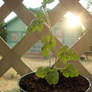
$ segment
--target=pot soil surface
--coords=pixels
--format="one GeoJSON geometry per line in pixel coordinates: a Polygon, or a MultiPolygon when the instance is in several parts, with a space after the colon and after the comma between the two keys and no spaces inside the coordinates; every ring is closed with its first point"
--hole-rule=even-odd
{"type": "Polygon", "coordinates": [[[78,77],[72,78],[65,78],[60,72],[59,75],[60,79],[58,83],[59,84],[53,85],[49,85],[45,79],[41,79],[35,76],[35,73],[31,73],[33,74],[30,74],[26,76],[21,80],[19,85],[20,85],[21,88],[28,92],[85,92],[86,90],[87,88],[88,90],[89,84],[88,80],[87,80],[83,77],[79,75],[78,77]]]}

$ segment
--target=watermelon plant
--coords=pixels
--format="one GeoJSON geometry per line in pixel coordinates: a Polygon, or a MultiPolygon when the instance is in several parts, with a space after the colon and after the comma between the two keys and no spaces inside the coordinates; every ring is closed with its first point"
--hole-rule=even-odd
{"type": "MultiPolygon", "coordinates": [[[[46,79],[49,85],[56,84],[58,83],[59,79],[59,72],[57,71],[60,71],[63,75],[64,76],[67,78],[70,77],[75,77],[79,75],[78,71],[77,70],[73,64],[68,63],[68,61],[73,60],[79,60],[79,58],[75,51],[71,48],[70,48],[67,46],[61,46],[63,47],[59,48],[59,50],[54,53],[56,53],[54,57],[55,57],[55,64],[51,66],[50,64],[48,67],[39,67],[36,72],[36,74],[35,72],[36,76],[43,79],[44,78],[46,79]],[[56,64],[60,61],[61,61],[63,65],[63,67],[59,68],[60,69],[56,68],[56,64]]],[[[28,28],[26,32],[27,35],[31,32],[39,31],[40,32],[43,30],[44,24],[48,27],[50,32],[54,31],[52,29],[52,28],[49,17],[48,12],[46,6],[48,4],[53,2],[55,0],[43,0],[42,5],[40,8],[41,9],[37,12],[36,17],[31,23],[28,28]]],[[[53,34],[49,35],[43,38],[41,41],[43,45],[41,49],[42,55],[45,57],[49,55],[51,55],[49,54],[53,51],[52,50],[56,48],[56,42],[53,35],[51,35],[53,34]]]]}

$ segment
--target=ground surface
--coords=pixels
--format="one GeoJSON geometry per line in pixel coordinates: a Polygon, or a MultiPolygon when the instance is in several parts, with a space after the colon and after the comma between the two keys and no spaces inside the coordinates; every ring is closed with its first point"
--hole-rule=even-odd
{"type": "MultiPolygon", "coordinates": [[[[4,74],[4,77],[3,75],[1,79],[0,77],[0,90],[2,90],[4,92],[17,92],[19,91],[15,88],[18,88],[17,84],[18,85],[18,83],[17,83],[19,78],[20,78],[19,74],[18,76],[14,69],[11,68],[11,70],[10,68],[8,72],[4,74]]],[[[38,59],[40,60],[34,59],[32,59],[28,58],[30,59],[26,58],[22,58],[23,62],[24,60],[26,64],[31,68],[32,68],[33,71],[35,71],[37,67],[42,66],[48,66],[49,65],[48,60],[44,60],[40,59],[42,60],[38,59]]],[[[83,61],[82,63],[88,71],[92,74],[92,57],[89,57],[90,60],[88,61],[83,61]]],[[[54,64],[54,60],[52,60],[53,62],[54,64]]]]}

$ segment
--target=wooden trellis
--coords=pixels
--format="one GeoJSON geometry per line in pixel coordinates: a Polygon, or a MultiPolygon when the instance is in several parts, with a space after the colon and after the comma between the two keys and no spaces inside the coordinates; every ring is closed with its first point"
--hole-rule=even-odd
{"type": "MultiPolygon", "coordinates": [[[[29,67],[24,64],[20,58],[22,57],[25,52],[29,50],[32,45],[34,44],[44,36],[50,34],[51,34],[46,26],[44,26],[44,30],[42,32],[38,32],[30,33],[29,36],[25,36],[14,48],[10,49],[2,39],[0,37],[0,55],[3,57],[1,61],[0,62],[0,77],[9,69],[12,67],[16,70],[18,74],[22,75],[24,74],[32,71],[29,67]]],[[[52,25],[56,24],[56,22],[60,20],[60,18],[68,11],[72,11],[70,12],[75,13],[82,17],[83,18],[82,21],[87,30],[88,31],[86,35],[76,43],[73,47],[74,50],[80,55],[84,52],[89,49],[90,46],[92,46],[91,28],[92,20],[92,16],[79,4],[79,0],[60,0],[60,2],[56,8],[49,12],[49,14],[51,22],[52,25]]],[[[27,25],[29,25],[29,24],[33,18],[35,18],[31,11],[30,11],[22,4],[22,0],[4,0],[5,4],[0,8],[0,22],[2,22],[7,15],[12,11],[14,11],[23,22],[27,25]]],[[[81,74],[82,74],[89,78],[91,81],[92,83],[92,75],[83,67],[79,61],[77,62],[73,62],[78,69],[80,73],[81,74]]],[[[63,45],[55,38],[56,40],[57,49],[61,46],[63,45]]],[[[91,86],[91,91],[89,92],[92,92],[92,88],[91,86]]],[[[60,65],[59,63],[59,65],[58,68],[60,65]]]]}

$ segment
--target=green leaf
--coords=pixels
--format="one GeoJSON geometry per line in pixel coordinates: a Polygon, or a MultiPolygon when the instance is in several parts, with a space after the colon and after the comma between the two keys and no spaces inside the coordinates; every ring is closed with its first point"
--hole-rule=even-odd
{"type": "Polygon", "coordinates": [[[64,71],[63,73],[63,77],[64,75],[67,79],[69,77],[69,73],[66,71],[64,71]]]}
{"type": "Polygon", "coordinates": [[[48,48],[44,47],[41,49],[41,52],[44,57],[48,56],[48,55],[50,51],[48,48]]]}
{"type": "Polygon", "coordinates": [[[46,7],[46,4],[49,4],[55,1],[53,0],[43,0],[42,5],[44,7],[46,7]]]}
{"type": "Polygon", "coordinates": [[[26,32],[27,36],[30,32],[35,32],[37,28],[37,24],[38,22],[35,18],[35,21],[34,19],[28,27],[26,32]]]}
{"type": "Polygon", "coordinates": [[[37,28],[40,33],[43,29],[43,24],[38,24],[37,28]]]}
{"type": "Polygon", "coordinates": [[[56,42],[55,41],[54,36],[50,35],[49,45],[50,43],[52,47],[55,47],[56,46],[56,42]]]}
{"type": "Polygon", "coordinates": [[[45,78],[45,77],[50,70],[50,68],[48,67],[39,67],[36,72],[36,76],[40,78],[45,78]]]}
{"type": "Polygon", "coordinates": [[[53,36],[51,35],[44,37],[41,41],[43,45],[42,49],[41,50],[41,51],[43,55],[43,56],[47,56],[55,46],[56,44],[53,36]]]}
{"type": "Polygon", "coordinates": [[[47,80],[48,84],[52,85],[53,84],[57,84],[59,80],[59,74],[56,68],[53,69],[49,72],[48,73],[45,78],[47,80]]]}
{"type": "Polygon", "coordinates": [[[63,66],[65,67],[60,69],[60,70],[65,77],[75,77],[79,75],[78,71],[77,70],[73,64],[67,64],[63,66]]]}
{"type": "Polygon", "coordinates": [[[65,64],[68,62],[66,61],[75,60],[79,60],[79,58],[76,52],[72,51],[74,50],[72,49],[67,46],[63,46],[63,47],[59,49],[59,51],[56,56],[57,56],[58,59],[65,64]]]}
{"type": "Polygon", "coordinates": [[[48,5],[49,4],[55,1],[53,0],[47,0],[48,5]]]}
{"type": "Polygon", "coordinates": [[[79,60],[79,57],[77,53],[71,48],[70,48],[68,52],[69,56],[70,54],[70,59],[73,60],[79,60]]]}
{"type": "Polygon", "coordinates": [[[42,11],[38,11],[37,14],[37,18],[38,20],[42,20],[44,17],[44,13],[43,15],[42,11]]]}
{"type": "Polygon", "coordinates": [[[30,25],[28,27],[26,32],[27,36],[30,32],[35,32],[37,29],[39,32],[41,32],[43,28],[43,24],[44,24],[44,19],[40,17],[40,14],[38,15],[38,19],[37,18],[33,20],[30,25]],[[39,20],[38,20],[39,19],[39,20]]]}
{"type": "Polygon", "coordinates": [[[67,62],[67,57],[63,55],[62,55],[60,59],[60,61],[62,61],[65,65],[67,62]]]}
{"type": "Polygon", "coordinates": [[[29,34],[31,31],[31,26],[28,26],[26,33],[26,35],[30,35],[29,34]]]}

